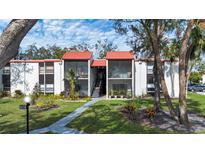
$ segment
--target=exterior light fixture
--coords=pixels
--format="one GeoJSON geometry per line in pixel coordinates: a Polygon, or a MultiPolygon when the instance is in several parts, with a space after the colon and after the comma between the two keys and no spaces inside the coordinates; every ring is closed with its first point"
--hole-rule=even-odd
{"type": "Polygon", "coordinates": [[[29,107],[32,101],[31,97],[29,96],[25,96],[23,100],[24,102],[25,104],[26,102],[26,129],[28,135],[29,133],[29,107]]]}

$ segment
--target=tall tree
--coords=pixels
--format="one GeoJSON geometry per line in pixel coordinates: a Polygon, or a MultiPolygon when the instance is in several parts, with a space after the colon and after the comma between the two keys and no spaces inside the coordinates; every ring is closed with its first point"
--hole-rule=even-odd
{"type": "Polygon", "coordinates": [[[87,43],[83,42],[78,44],[73,45],[70,47],[69,48],[70,51],[74,50],[77,51],[88,51],[93,48],[93,46],[87,43]]]}
{"type": "Polygon", "coordinates": [[[95,51],[99,54],[98,57],[98,58],[102,59],[105,58],[107,52],[109,51],[113,51],[117,50],[117,45],[115,45],[110,41],[107,40],[109,39],[106,39],[102,40],[98,40],[94,46],[95,51]]]}
{"type": "Polygon", "coordinates": [[[188,20],[186,25],[186,29],[183,35],[180,48],[179,61],[179,85],[180,89],[179,96],[179,102],[180,118],[180,122],[186,125],[187,126],[189,126],[189,123],[187,111],[186,91],[186,84],[188,80],[187,76],[188,72],[188,67],[191,57],[196,57],[198,51],[202,51],[204,48],[205,40],[203,34],[205,33],[201,30],[205,28],[204,25],[205,20],[201,20],[191,19],[193,20],[188,20]]]}
{"type": "Polygon", "coordinates": [[[115,29],[122,33],[127,33],[131,31],[133,34],[132,41],[130,41],[133,46],[134,43],[134,48],[138,53],[138,48],[139,49],[145,53],[150,53],[148,54],[154,57],[154,70],[155,86],[156,91],[155,94],[155,104],[156,110],[159,110],[159,106],[160,96],[159,98],[160,85],[161,83],[162,90],[168,107],[170,111],[171,116],[176,119],[176,114],[169,95],[164,77],[163,65],[160,56],[161,52],[166,46],[167,43],[168,45],[166,34],[172,31],[173,31],[175,22],[171,20],[159,20],[155,19],[157,20],[126,20],[124,23],[124,20],[117,20],[117,21],[115,25],[115,29]]]}
{"type": "Polygon", "coordinates": [[[14,59],[25,59],[23,60],[30,59],[58,59],[62,58],[63,54],[67,51],[69,50],[66,48],[62,48],[55,45],[49,46],[48,44],[46,47],[42,46],[43,47],[37,47],[35,43],[33,44],[28,46],[28,48],[24,50],[21,49],[19,52],[18,56],[14,59]]]}
{"type": "Polygon", "coordinates": [[[190,38],[192,29],[194,25],[195,20],[190,20],[187,24],[187,26],[184,34],[182,40],[180,49],[179,60],[179,102],[180,118],[180,122],[188,126],[189,123],[187,111],[186,93],[186,63],[188,50],[188,46],[189,38],[190,38]]]}
{"type": "Polygon", "coordinates": [[[24,37],[32,27],[36,24],[37,20],[31,19],[13,19],[8,25],[3,32],[0,37],[0,68],[1,68],[5,65],[13,58],[18,54],[19,46],[21,42],[24,37]]]}

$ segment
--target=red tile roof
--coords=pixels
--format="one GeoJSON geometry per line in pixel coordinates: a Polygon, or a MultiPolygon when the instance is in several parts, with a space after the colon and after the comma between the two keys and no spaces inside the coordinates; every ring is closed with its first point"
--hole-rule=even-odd
{"type": "Polygon", "coordinates": [[[114,59],[118,60],[129,59],[134,59],[134,54],[132,52],[126,51],[127,52],[123,51],[110,51],[112,52],[107,52],[106,57],[106,59],[110,60],[108,59],[113,60],[111,59],[116,60],[114,59]]]}
{"type": "Polygon", "coordinates": [[[91,67],[106,67],[106,60],[104,59],[101,59],[97,60],[93,60],[92,65],[91,63],[91,67]]]}
{"type": "Polygon", "coordinates": [[[67,60],[88,60],[92,58],[92,52],[88,51],[78,52],[80,51],[72,52],[74,51],[70,52],[66,52],[63,56],[62,59],[67,60]]]}
{"type": "Polygon", "coordinates": [[[40,60],[10,60],[10,63],[35,63],[48,62],[61,62],[61,60],[59,59],[44,59],[40,60]]]}

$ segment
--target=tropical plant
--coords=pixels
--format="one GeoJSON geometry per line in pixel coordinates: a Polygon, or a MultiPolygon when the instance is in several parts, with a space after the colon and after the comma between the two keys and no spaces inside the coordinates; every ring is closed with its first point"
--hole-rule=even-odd
{"type": "Polygon", "coordinates": [[[134,102],[130,102],[132,103],[128,103],[122,107],[122,112],[126,113],[130,115],[134,113],[135,112],[137,108],[134,102]]]}
{"type": "Polygon", "coordinates": [[[76,83],[78,79],[78,78],[75,74],[75,72],[71,69],[69,69],[66,75],[66,79],[68,80],[69,84],[69,88],[70,92],[69,90],[69,95],[72,100],[76,99],[75,91],[76,87],[76,83]]]}
{"type": "Polygon", "coordinates": [[[146,110],[145,108],[145,113],[147,117],[151,119],[155,117],[156,113],[154,109],[152,108],[147,108],[146,110]]]}
{"type": "Polygon", "coordinates": [[[189,62],[191,62],[191,57],[195,58],[198,57],[200,52],[205,49],[204,44],[204,27],[201,27],[201,24],[205,22],[204,20],[200,20],[195,19],[191,20],[188,20],[185,25],[185,30],[181,39],[180,47],[179,52],[179,112],[180,122],[186,125],[187,126],[189,126],[189,123],[187,111],[186,91],[187,79],[188,79],[187,75],[189,62]]]}

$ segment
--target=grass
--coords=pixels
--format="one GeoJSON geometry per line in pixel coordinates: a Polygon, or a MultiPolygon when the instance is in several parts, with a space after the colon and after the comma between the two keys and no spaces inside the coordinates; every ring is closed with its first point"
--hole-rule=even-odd
{"type": "MultiPolygon", "coordinates": [[[[146,134],[150,133],[154,134],[163,133],[172,133],[168,131],[164,131],[147,127],[131,122],[120,113],[118,109],[123,105],[124,105],[130,101],[114,100],[101,100],[94,105],[78,118],[69,124],[67,127],[74,128],[83,131],[87,133],[92,133],[97,134],[95,133],[102,134],[129,134],[146,133],[146,134]]],[[[138,104],[138,108],[140,105],[142,108],[143,104],[138,104]]],[[[146,105],[149,105],[149,101],[148,104],[146,105]]]]}
{"type": "MultiPolygon", "coordinates": [[[[11,98],[9,99],[0,99],[0,133],[5,133],[10,134],[17,133],[21,133],[26,131],[26,110],[20,110],[18,105],[22,105],[22,99],[15,99],[11,98]]],[[[31,107],[30,108],[30,128],[31,130],[48,126],[53,123],[62,118],[76,109],[85,103],[86,102],[68,102],[60,101],[56,100],[55,103],[59,105],[59,108],[51,109],[46,111],[42,111],[40,112],[35,109],[31,107]]]]}
{"type": "Polygon", "coordinates": [[[194,93],[189,93],[188,96],[188,111],[191,112],[197,113],[198,115],[205,116],[205,95],[202,95],[194,93]]]}
{"type": "MultiPolygon", "coordinates": [[[[83,114],[78,118],[71,122],[67,127],[74,128],[83,131],[87,133],[91,133],[97,134],[95,133],[106,134],[138,134],[142,133],[144,134],[153,133],[151,134],[160,133],[181,133],[179,132],[173,132],[156,129],[149,128],[136,123],[131,122],[126,118],[119,112],[119,108],[126,104],[130,102],[131,101],[115,100],[103,100],[96,103],[83,114]]],[[[193,93],[189,93],[188,96],[188,108],[189,112],[194,112],[200,115],[204,115],[205,117],[205,96],[193,93]]],[[[151,97],[147,97],[149,98],[137,99],[134,101],[138,109],[146,107],[152,107],[153,105],[153,101],[151,97]]],[[[168,110],[165,104],[165,103],[164,99],[161,100],[163,110],[168,110]]],[[[178,100],[178,99],[173,99],[173,103],[176,108],[178,100]]]]}

